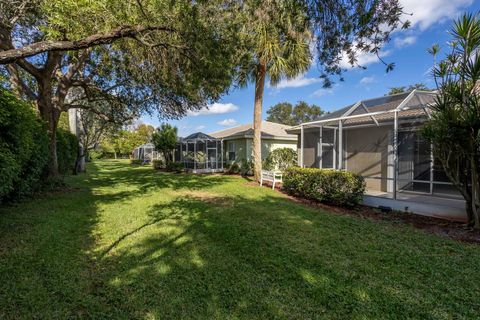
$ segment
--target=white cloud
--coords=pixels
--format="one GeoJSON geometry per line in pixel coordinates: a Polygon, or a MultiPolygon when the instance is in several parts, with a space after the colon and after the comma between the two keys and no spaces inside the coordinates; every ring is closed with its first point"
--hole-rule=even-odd
{"type": "Polygon", "coordinates": [[[435,23],[440,22],[448,18],[452,18],[474,2],[474,0],[400,0],[400,3],[403,7],[403,11],[413,15],[404,17],[412,23],[412,27],[419,27],[421,31],[426,29],[435,23]]]}
{"type": "Polygon", "coordinates": [[[201,109],[197,111],[189,111],[188,114],[190,116],[209,115],[214,114],[223,114],[233,112],[239,109],[240,108],[236,105],[231,103],[214,103],[206,107],[201,109]]]}
{"type": "MultiPolygon", "coordinates": [[[[352,66],[349,61],[349,59],[346,53],[343,53],[339,65],[342,68],[346,69],[350,69],[354,68],[358,66],[364,67],[370,64],[380,62],[380,61],[377,56],[373,53],[362,53],[358,54],[357,58],[356,65],[352,66]]],[[[379,55],[382,59],[383,58],[391,54],[391,50],[387,50],[383,51],[380,51],[379,55]]]]}
{"type": "Polygon", "coordinates": [[[315,90],[311,95],[310,93],[310,97],[321,97],[326,95],[330,95],[334,93],[334,88],[322,88],[315,90]]]}
{"type": "Polygon", "coordinates": [[[198,125],[200,126],[196,126],[195,129],[195,130],[200,131],[206,128],[206,126],[204,125],[198,125]]]}
{"type": "Polygon", "coordinates": [[[238,123],[237,122],[235,119],[229,118],[230,119],[225,119],[221,121],[217,122],[217,124],[222,126],[229,127],[234,126],[238,123]]]}
{"type": "Polygon", "coordinates": [[[292,79],[286,79],[282,80],[275,86],[273,86],[277,89],[291,88],[295,88],[307,86],[320,82],[322,80],[319,78],[306,78],[304,74],[292,79]]]}
{"type": "Polygon", "coordinates": [[[403,47],[415,44],[417,39],[417,37],[413,36],[408,36],[404,38],[399,37],[395,38],[394,43],[396,47],[403,47]]]}
{"type": "Polygon", "coordinates": [[[360,84],[365,85],[371,84],[376,82],[376,80],[374,76],[369,76],[371,77],[363,77],[359,82],[360,84]]]}

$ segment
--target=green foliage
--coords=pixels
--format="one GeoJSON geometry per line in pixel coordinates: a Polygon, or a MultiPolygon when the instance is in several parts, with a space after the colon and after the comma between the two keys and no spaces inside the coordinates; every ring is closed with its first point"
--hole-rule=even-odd
{"type": "Polygon", "coordinates": [[[147,143],[151,140],[153,133],[154,127],[141,124],[132,130],[119,130],[111,132],[104,137],[100,144],[100,148],[107,154],[111,155],[115,155],[118,157],[126,157],[130,156],[134,148],[147,143]]]}
{"type": "Polygon", "coordinates": [[[57,129],[57,136],[56,134],[57,142],[57,153],[58,169],[61,174],[65,174],[71,172],[74,168],[78,153],[78,141],[75,135],[68,131],[63,129],[57,129]]]}
{"type": "Polygon", "coordinates": [[[283,189],[290,194],[307,199],[318,201],[341,206],[352,207],[358,205],[362,200],[365,189],[365,183],[362,177],[351,172],[325,169],[304,168],[292,167],[285,171],[283,178],[283,189]]]}
{"type": "Polygon", "coordinates": [[[279,148],[271,151],[265,160],[264,167],[267,170],[276,170],[285,171],[287,168],[295,166],[297,163],[297,152],[290,148],[279,148]]]}
{"type": "Polygon", "coordinates": [[[104,152],[100,150],[91,150],[88,154],[89,156],[89,160],[95,160],[107,158],[107,153],[104,152]]]}
{"type": "Polygon", "coordinates": [[[162,160],[156,159],[158,160],[153,160],[152,163],[152,167],[156,170],[164,169],[166,168],[165,164],[162,160]]]}
{"type": "Polygon", "coordinates": [[[242,159],[241,162],[239,169],[239,173],[243,176],[246,176],[253,175],[253,162],[250,160],[242,159]]]}
{"type": "Polygon", "coordinates": [[[303,101],[299,101],[295,106],[287,102],[282,102],[275,105],[271,107],[267,110],[267,121],[293,126],[298,125],[302,123],[316,120],[320,117],[325,113],[320,107],[314,104],[310,105],[303,101]]]}
{"type": "Polygon", "coordinates": [[[181,162],[170,162],[165,165],[167,171],[172,172],[180,173],[184,171],[184,164],[181,162]]]}
{"type": "Polygon", "coordinates": [[[105,46],[96,46],[88,62],[100,77],[89,81],[102,89],[110,87],[116,82],[115,95],[128,102],[121,109],[133,108],[137,111],[156,111],[167,116],[177,117],[185,114],[188,110],[201,108],[211,101],[219,99],[222,93],[229,88],[234,76],[235,52],[237,19],[231,15],[238,10],[237,5],[229,1],[217,0],[194,2],[185,0],[171,1],[146,0],[133,2],[101,0],[93,1],[75,1],[52,0],[41,2],[38,20],[43,22],[41,32],[37,33],[35,41],[64,39],[75,40],[98,33],[109,32],[121,26],[159,27],[159,29],[139,33],[134,37],[119,39],[105,46]]]}
{"type": "Polygon", "coordinates": [[[410,92],[416,89],[417,90],[429,91],[432,89],[430,89],[423,83],[415,83],[417,84],[410,85],[407,87],[403,86],[397,87],[391,87],[389,91],[386,95],[391,95],[398,94],[406,92],[410,92]]]}
{"type": "Polygon", "coordinates": [[[0,202],[21,198],[29,195],[40,188],[42,176],[49,158],[48,153],[48,139],[46,130],[44,125],[36,116],[31,106],[19,100],[12,94],[5,90],[0,88],[0,202]]]}
{"type": "MultiPolygon", "coordinates": [[[[349,63],[352,67],[367,68],[359,63],[359,55],[366,53],[379,54],[383,45],[391,39],[391,33],[400,28],[404,29],[410,27],[410,22],[404,18],[405,13],[399,0],[360,1],[344,0],[309,0],[302,2],[307,5],[317,52],[316,56],[322,79],[324,79],[324,86],[329,87],[332,83],[328,76],[333,75],[341,75],[345,70],[339,57],[345,56],[349,63]]],[[[395,64],[386,62],[379,57],[381,62],[385,65],[387,72],[392,70],[395,64]]]]}
{"type": "MultiPolygon", "coordinates": [[[[450,48],[446,57],[439,64],[434,66],[434,72],[435,82],[438,86],[438,94],[432,107],[433,111],[431,119],[423,129],[423,135],[432,143],[434,155],[439,159],[448,177],[465,199],[469,225],[480,230],[480,84],[480,56],[478,52],[480,45],[480,19],[478,15],[465,14],[455,22],[451,35],[453,39],[449,42],[450,48]]],[[[430,50],[435,59],[439,48],[430,50]]]]}
{"type": "Polygon", "coordinates": [[[225,172],[228,174],[239,174],[240,172],[240,167],[238,163],[234,162],[232,163],[228,163],[225,167],[225,172]]]}
{"type": "Polygon", "coordinates": [[[154,145],[156,151],[162,153],[167,164],[173,161],[173,154],[178,142],[177,128],[167,123],[163,123],[152,135],[152,142],[154,145]]]}

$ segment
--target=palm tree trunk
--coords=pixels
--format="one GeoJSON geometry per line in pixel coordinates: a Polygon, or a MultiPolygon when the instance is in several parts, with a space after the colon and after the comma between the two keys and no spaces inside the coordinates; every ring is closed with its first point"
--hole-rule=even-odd
{"type": "Polygon", "coordinates": [[[261,134],[262,112],[263,97],[264,91],[264,87],[266,75],[266,62],[260,62],[257,68],[255,87],[254,115],[253,128],[254,132],[253,139],[253,150],[254,172],[254,177],[255,181],[259,182],[261,177],[262,164],[261,143],[261,134]]]}

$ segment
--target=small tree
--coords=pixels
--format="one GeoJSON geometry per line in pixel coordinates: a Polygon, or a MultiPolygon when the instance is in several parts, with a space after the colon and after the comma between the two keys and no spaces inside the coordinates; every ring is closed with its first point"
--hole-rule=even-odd
{"type": "Polygon", "coordinates": [[[166,123],[160,126],[152,135],[152,141],[157,151],[162,153],[164,157],[167,164],[173,162],[173,153],[176,147],[178,138],[177,135],[177,128],[172,126],[166,123]]]}
{"type": "Polygon", "coordinates": [[[424,135],[433,145],[434,154],[440,161],[448,177],[466,200],[466,209],[468,217],[468,225],[480,230],[480,183],[479,179],[480,165],[480,92],[478,84],[480,77],[480,22],[478,15],[464,14],[454,25],[452,32],[451,51],[444,60],[435,65],[433,73],[438,87],[438,95],[433,106],[432,118],[426,125],[423,130],[424,135]]]}
{"type": "Polygon", "coordinates": [[[409,92],[415,90],[426,90],[424,91],[431,90],[423,83],[418,83],[411,85],[407,86],[393,87],[391,87],[389,91],[386,95],[401,94],[399,93],[409,92]]]}

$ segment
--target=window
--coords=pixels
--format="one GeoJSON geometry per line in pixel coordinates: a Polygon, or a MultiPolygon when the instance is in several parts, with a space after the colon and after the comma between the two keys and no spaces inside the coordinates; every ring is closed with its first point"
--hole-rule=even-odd
{"type": "Polygon", "coordinates": [[[233,141],[229,141],[228,144],[228,160],[231,161],[235,161],[236,157],[235,148],[235,142],[233,141]]]}

